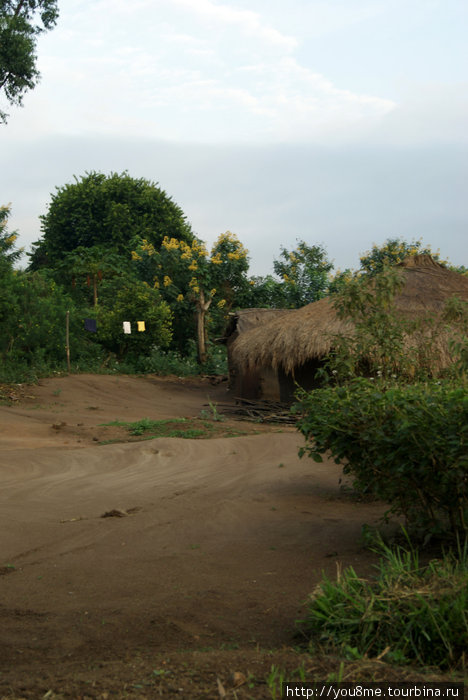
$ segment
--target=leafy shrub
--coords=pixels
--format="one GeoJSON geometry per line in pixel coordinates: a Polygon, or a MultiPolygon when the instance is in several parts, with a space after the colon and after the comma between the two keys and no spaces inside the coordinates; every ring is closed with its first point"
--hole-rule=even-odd
{"type": "Polygon", "coordinates": [[[297,426],[306,438],[306,445],[300,452],[301,456],[306,453],[316,461],[322,461],[322,455],[329,451],[338,463],[344,464],[344,473],[353,475],[355,488],[363,492],[369,492],[391,505],[389,512],[404,516],[409,525],[427,535],[434,533],[465,537],[468,533],[468,398],[464,384],[435,383],[393,386],[358,377],[346,385],[316,390],[308,394],[302,390],[298,394],[299,401],[294,410],[301,415],[297,426]]]}
{"type": "Polygon", "coordinates": [[[368,376],[394,378],[400,381],[421,381],[457,375],[467,370],[468,344],[468,303],[455,297],[448,298],[439,314],[432,311],[412,317],[403,313],[394,303],[397,294],[405,284],[399,268],[389,268],[374,277],[358,276],[349,281],[333,299],[333,305],[338,317],[344,321],[352,321],[352,325],[331,337],[332,349],[322,369],[318,373],[324,380],[346,381],[355,376],[368,376]]]}
{"type": "Polygon", "coordinates": [[[160,375],[195,376],[201,374],[213,374],[220,375],[227,374],[227,358],[225,346],[209,346],[207,360],[203,365],[199,364],[197,358],[197,351],[195,341],[190,341],[187,346],[187,355],[183,355],[176,351],[170,350],[163,350],[159,347],[153,348],[150,355],[144,358],[140,358],[141,371],[160,375]]]}
{"type": "Polygon", "coordinates": [[[385,660],[402,664],[416,662],[422,665],[434,665],[444,669],[463,663],[468,637],[468,549],[466,545],[457,557],[450,553],[439,560],[432,560],[427,566],[420,566],[417,552],[399,547],[393,550],[380,543],[383,556],[378,566],[378,575],[373,582],[359,577],[352,567],[338,573],[336,583],[325,577],[312,594],[307,609],[307,617],[299,624],[313,650],[337,651],[353,657],[384,655],[385,660]]]}
{"type": "Polygon", "coordinates": [[[165,348],[169,345],[172,335],[171,324],[172,314],[166,302],[162,300],[160,293],[145,283],[127,277],[111,279],[101,285],[101,303],[97,308],[96,315],[98,323],[97,341],[109,351],[117,354],[118,358],[134,357],[149,354],[155,343],[165,348]],[[132,334],[124,334],[121,323],[125,320],[132,322],[132,334]],[[138,332],[136,325],[137,320],[145,320],[146,328],[144,332],[138,332]]]}

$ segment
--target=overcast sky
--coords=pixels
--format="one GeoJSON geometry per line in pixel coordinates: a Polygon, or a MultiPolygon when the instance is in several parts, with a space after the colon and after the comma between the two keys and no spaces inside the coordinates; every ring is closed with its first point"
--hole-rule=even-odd
{"type": "Polygon", "coordinates": [[[123,172],[155,181],[182,207],[196,234],[211,245],[220,233],[231,229],[250,251],[251,274],[269,274],[282,245],[291,250],[299,239],[324,245],[337,268],[359,267],[359,254],[390,236],[421,238],[454,263],[468,265],[468,50],[468,3],[464,0],[98,0],[59,0],[60,17],[56,28],[38,41],[38,64],[43,78],[38,87],[24,98],[24,108],[9,108],[9,124],[0,127],[0,204],[12,203],[11,230],[19,230],[19,244],[27,249],[41,235],[39,215],[46,212],[51,193],[88,171],[123,172]]]}

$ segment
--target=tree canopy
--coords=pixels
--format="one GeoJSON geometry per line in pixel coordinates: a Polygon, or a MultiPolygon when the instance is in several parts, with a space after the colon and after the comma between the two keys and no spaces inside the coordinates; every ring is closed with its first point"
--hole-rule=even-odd
{"type": "Polygon", "coordinates": [[[193,241],[193,233],[181,208],[155,183],[142,178],[138,179],[132,178],[127,172],[106,174],[91,171],[70,184],[58,188],[53,195],[46,214],[41,217],[43,237],[35,243],[31,257],[30,270],[46,267],[54,269],[59,265],[64,255],[80,247],[87,248],[104,246],[130,259],[132,248],[132,242],[135,238],[144,239],[158,248],[166,235],[187,242],[193,241]]]}
{"type": "MultiPolygon", "coordinates": [[[[24,94],[35,87],[40,77],[36,64],[36,42],[39,34],[54,27],[57,21],[58,15],[57,0],[0,0],[0,90],[10,105],[21,105],[24,94]]],[[[6,123],[8,115],[0,107],[0,123],[6,123]]]]}

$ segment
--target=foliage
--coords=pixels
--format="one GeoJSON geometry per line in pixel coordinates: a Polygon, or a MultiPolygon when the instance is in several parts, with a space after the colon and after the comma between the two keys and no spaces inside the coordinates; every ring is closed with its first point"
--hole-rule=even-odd
{"type": "Polygon", "coordinates": [[[309,246],[303,241],[299,241],[296,249],[290,252],[282,246],[281,250],[280,259],[273,262],[274,271],[280,278],[282,282],[282,292],[284,299],[284,307],[289,308],[297,308],[318,300],[326,295],[329,284],[329,274],[334,265],[328,261],[326,251],[322,245],[309,246]]]}
{"type": "Polygon", "coordinates": [[[10,206],[0,206],[0,272],[2,272],[6,269],[11,268],[14,263],[22,254],[22,250],[15,250],[15,243],[18,237],[17,231],[9,233],[7,229],[8,223],[8,219],[11,213],[10,206]]]}
{"type": "Polygon", "coordinates": [[[172,333],[171,326],[172,314],[167,303],[163,301],[159,292],[144,282],[127,277],[128,278],[115,278],[103,283],[101,289],[101,303],[94,311],[98,326],[97,339],[107,350],[115,354],[120,358],[127,356],[134,358],[140,355],[149,355],[153,347],[157,346],[165,348],[169,345],[172,333]],[[132,334],[123,334],[123,323],[126,319],[132,323],[132,334]],[[145,321],[145,331],[139,332],[137,328],[137,321],[145,321]]]}
{"type": "Polygon", "coordinates": [[[385,267],[398,264],[408,257],[419,254],[428,254],[435,260],[440,262],[439,252],[433,252],[430,245],[424,245],[422,239],[414,240],[410,243],[400,238],[389,238],[381,246],[373,245],[372,249],[364,254],[360,258],[360,272],[370,276],[374,276],[383,271],[385,267]]]}
{"type": "MultiPolygon", "coordinates": [[[[94,307],[98,301],[98,288],[102,280],[125,274],[129,272],[130,263],[112,249],[102,245],[87,248],[80,246],[69,253],[65,253],[53,272],[53,277],[75,291],[84,289],[86,285],[91,294],[94,307]]],[[[85,303],[86,295],[74,293],[74,297],[79,299],[85,303]]]]}
{"type": "Polygon", "coordinates": [[[468,535],[468,404],[466,385],[446,382],[419,383],[405,386],[390,386],[364,378],[357,378],[345,385],[315,390],[308,394],[301,389],[298,394],[299,401],[294,410],[299,414],[298,428],[306,438],[306,445],[299,454],[307,454],[317,461],[322,461],[322,456],[329,451],[337,463],[344,465],[344,473],[354,476],[354,486],[358,491],[372,494],[390,505],[389,513],[404,516],[408,524],[420,534],[444,534],[452,537],[468,535]]]}
{"type": "Polygon", "coordinates": [[[314,651],[340,652],[353,658],[365,656],[380,658],[383,654],[385,660],[400,664],[418,663],[443,669],[453,668],[463,662],[468,634],[468,549],[466,544],[459,552],[457,557],[449,553],[439,560],[435,559],[421,567],[416,551],[398,546],[394,551],[380,541],[379,551],[383,556],[378,566],[378,575],[371,581],[358,577],[352,566],[339,572],[335,583],[325,576],[310,597],[307,608],[307,615],[300,628],[310,641],[310,649],[314,651]]]}
{"type": "MultiPolygon", "coordinates": [[[[51,29],[55,26],[58,16],[57,0],[0,0],[0,87],[10,105],[21,105],[24,94],[35,87],[40,76],[36,66],[36,44],[38,35],[47,30],[51,29]]],[[[0,123],[6,123],[8,115],[0,109],[0,123]]]]}
{"type": "Polygon", "coordinates": [[[146,240],[135,240],[135,249],[132,253],[138,276],[142,277],[159,289],[171,306],[175,316],[182,320],[185,328],[193,329],[192,319],[195,313],[197,321],[197,340],[200,363],[206,362],[207,326],[208,312],[214,300],[217,313],[223,318],[233,302],[238,289],[246,283],[245,274],[248,268],[247,252],[234,234],[227,232],[220,235],[209,254],[203,242],[195,238],[190,243],[165,236],[159,250],[146,240]]]}
{"type": "Polygon", "coordinates": [[[326,252],[322,245],[309,246],[303,241],[299,241],[297,246],[291,253],[282,246],[279,260],[274,260],[274,271],[278,277],[271,275],[250,277],[248,284],[241,287],[237,290],[235,304],[237,308],[298,308],[321,298],[328,293],[330,272],[334,266],[327,259],[326,252]]]}
{"type": "Polygon", "coordinates": [[[405,317],[394,305],[394,297],[403,285],[403,278],[398,268],[386,268],[373,277],[367,276],[350,278],[332,300],[339,319],[353,321],[348,330],[332,337],[333,349],[326,362],[326,369],[339,381],[362,375],[378,377],[397,378],[401,381],[437,377],[443,372],[447,373],[466,370],[468,323],[468,304],[455,298],[449,299],[440,314],[428,314],[415,318],[405,317]],[[449,369],[444,367],[443,345],[436,342],[441,337],[446,337],[455,364],[449,369]],[[459,362],[464,355],[464,365],[459,362]]]}
{"type": "Polygon", "coordinates": [[[264,276],[251,276],[248,281],[248,286],[239,291],[236,300],[236,307],[241,308],[287,308],[288,299],[284,294],[284,282],[280,281],[271,275],[264,276]]]}
{"type": "Polygon", "coordinates": [[[30,273],[13,271],[8,275],[1,275],[2,299],[7,302],[0,312],[0,357],[2,361],[2,377],[6,380],[14,379],[19,382],[22,377],[30,377],[36,373],[43,375],[56,369],[65,367],[65,335],[66,313],[70,311],[70,343],[73,362],[95,363],[101,357],[101,350],[84,335],[82,317],[71,299],[56,284],[39,273],[30,273]]]}
{"type": "Polygon", "coordinates": [[[129,259],[131,254],[133,238],[139,237],[158,247],[166,235],[185,241],[192,241],[193,234],[180,207],[162,190],[154,183],[143,178],[135,179],[125,172],[121,174],[112,173],[108,176],[101,173],[92,172],[58,189],[52,197],[46,214],[41,217],[43,237],[34,246],[31,258],[30,269],[46,267],[54,269],[61,264],[63,255],[81,247],[103,246],[129,259]]]}
{"type": "Polygon", "coordinates": [[[408,257],[420,254],[426,254],[453,271],[463,274],[468,274],[467,269],[463,266],[454,266],[446,260],[441,260],[438,251],[432,251],[431,246],[423,243],[422,239],[407,241],[401,238],[389,238],[379,246],[374,244],[370,250],[360,256],[360,268],[357,272],[348,268],[342,271],[338,269],[335,274],[330,276],[330,281],[328,289],[329,294],[339,293],[344,291],[349,282],[363,277],[368,278],[374,277],[386,269],[402,262],[408,257]]]}
{"type": "Polygon", "coordinates": [[[158,347],[153,348],[149,356],[142,358],[138,369],[143,372],[152,373],[164,376],[173,374],[180,377],[201,375],[201,373],[213,375],[223,375],[227,374],[227,359],[225,346],[209,345],[207,351],[207,359],[203,366],[198,363],[196,346],[194,340],[186,347],[186,352],[183,357],[179,352],[172,350],[163,350],[158,347]]]}

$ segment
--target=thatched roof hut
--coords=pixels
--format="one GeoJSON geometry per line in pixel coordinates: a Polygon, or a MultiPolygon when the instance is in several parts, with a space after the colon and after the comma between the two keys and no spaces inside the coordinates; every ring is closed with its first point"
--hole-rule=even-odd
{"type": "MultiPolygon", "coordinates": [[[[245,332],[234,341],[231,348],[231,360],[237,368],[249,369],[270,368],[292,376],[301,384],[298,374],[304,374],[304,367],[311,363],[310,371],[331,351],[333,336],[352,333],[353,323],[339,318],[329,298],[324,298],[263,325],[245,332]]],[[[447,300],[454,296],[468,302],[468,277],[452,271],[434,261],[429,255],[417,255],[408,258],[397,266],[401,271],[403,278],[403,284],[394,301],[396,309],[408,318],[417,318],[425,315],[429,312],[435,314],[441,312],[447,300]]]]}
{"type": "Polygon", "coordinates": [[[230,318],[225,333],[225,337],[220,340],[226,344],[227,349],[229,372],[229,386],[234,395],[252,399],[256,398],[262,393],[261,384],[265,382],[258,369],[238,366],[232,354],[232,349],[238,339],[246,333],[260,328],[293,312],[295,310],[283,309],[257,308],[249,308],[230,313],[230,318]]]}

